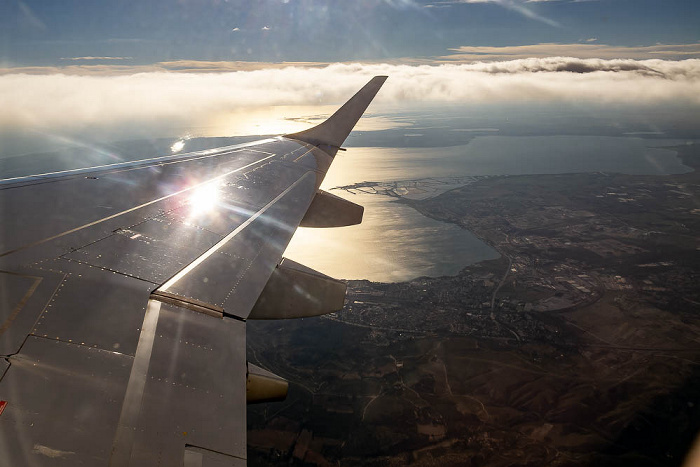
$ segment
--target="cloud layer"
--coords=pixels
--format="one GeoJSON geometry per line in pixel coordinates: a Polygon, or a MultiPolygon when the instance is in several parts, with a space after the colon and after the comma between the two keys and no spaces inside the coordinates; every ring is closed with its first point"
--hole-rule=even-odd
{"type": "Polygon", "coordinates": [[[598,40],[595,38],[589,38],[583,43],[574,44],[546,43],[527,45],[498,47],[484,46],[463,46],[449,49],[452,53],[441,58],[448,61],[457,62],[488,61],[511,60],[526,58],[563,57],[610,59],[626,58],[633,59],[648,59],[653,58],[677,60],[687,58],[700,58],[700,43],[682,44],[660,44],[649,46],[626,47],[592,43],[598,40]]]}
{"type": "Polygon", "coordinates": [[[0,117],[0,127],[5,130],[16,128],[60,129],[64,131],[83,131],[91,127],[154,125],[161,128],[176,127],[201,127],[232,114],[244,114],[266,106],[338,104],[347,99],[372,76],[386,73],[390,78],[377,99],[378,103],[476,103],[527,101],[560,101],[602,103],[678,103],[700,105],[700,59],[677,61],[580,59],[568,57],[547,57],[483,63],[431,65],[361,64],[339,64],[320,67],[297,66],[217,73],[180,73],[156,71],[104,76],[51,74],[39,75],[11,73],[0,76],[0,102],[4,103],[0,117]]]}

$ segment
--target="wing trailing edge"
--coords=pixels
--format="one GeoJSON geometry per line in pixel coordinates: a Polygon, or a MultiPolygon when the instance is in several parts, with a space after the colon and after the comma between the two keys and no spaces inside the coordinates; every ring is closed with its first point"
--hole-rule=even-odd
{"type": "Polygon", "coordinates": [[[349,100],[329,118],[322,123],[312,128],[296,133],[284,135],[284,137],[295,139],[317,146],[327,145],[335,149],[339,149],[364,112],[386,80],[388,76],[375,76],[349,100]]]}

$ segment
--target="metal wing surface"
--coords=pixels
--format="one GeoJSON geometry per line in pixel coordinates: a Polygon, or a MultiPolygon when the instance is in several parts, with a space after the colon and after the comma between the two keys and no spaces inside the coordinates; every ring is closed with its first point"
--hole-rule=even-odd
{"type": "Polygon", "coordinates": [[[220,466],[246,464],[246,401],[255,402],[285,397],[286,381],[245,361],[245,320],[318,315],[342,308],[345,289],[343,283],[281,257],[298,225],[322,227],[360,223],[363,208],[318,190],[337,150],[387,78],[375,77],[325,123],[304,132],[242,145],[100,167],[0,180],[0,465],[220,466]]]}

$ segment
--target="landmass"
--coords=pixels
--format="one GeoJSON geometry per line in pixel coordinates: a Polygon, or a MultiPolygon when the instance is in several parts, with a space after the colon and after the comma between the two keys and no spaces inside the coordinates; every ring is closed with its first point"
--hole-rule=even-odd
{"type": "Polygon", "coordinates": [[[295,321],[249,323],[249,360],[291,380],[286,402],[249,407],[249,465],[492,466],[580,466],[586,465],[679,466],[700,428],[700,174],[700,146],[688,145],[674,148],[693,172],[663,176],[638,176],[604,173],[457,178],[389,183],[367,182],[342,189],[370,191],[394,197],[430,217],[466,228],[496,249],[502,257],[467,267],[454,277],[422,278],[395,284],[349,281],[345,309],[325,317],[295,321]]]}

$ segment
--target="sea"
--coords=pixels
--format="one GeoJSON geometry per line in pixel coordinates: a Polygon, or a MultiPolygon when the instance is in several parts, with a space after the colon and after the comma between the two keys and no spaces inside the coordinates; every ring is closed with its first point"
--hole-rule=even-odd
{"type": "MultiPolygon", "coordinates": [[[[466,266],[485,260],[498,258],[499,253],[468,231],[457,226],[428,218],[390,196],[336,189],[363,182],[395,182],[441,178],[590,172],[662,175],[691,171],[679,158],[675,147],[700,141],[692,126],[683,119],[684,112],[634,107],[613,109],[607,112],[599,107],[556,105],[481,106],[476,109],[444,104],[404,107],[393,105],[371,110],[345,143],[346,151],[339,152],[321,188],[366,207],[362,225],[328,229],[299,228],[285,252],[285,256],[333,277],[388,282],[404,281],[423,276],[454,275],[466,266]]],[[[177,150],[183,152],[259,139],[260,135],[193,136],[178,129],[171,134],[149,139],[123,139],[116,141],[95,141],[85,135],[46,139],[45,147],[37,146],[37,138],[28,139],[27,151],[22,151],[22,137],[4,137],[13,144],[0,148],[0,178],[156,156],[177,150]]]]}

